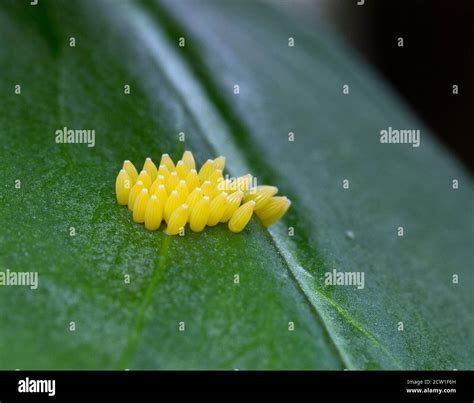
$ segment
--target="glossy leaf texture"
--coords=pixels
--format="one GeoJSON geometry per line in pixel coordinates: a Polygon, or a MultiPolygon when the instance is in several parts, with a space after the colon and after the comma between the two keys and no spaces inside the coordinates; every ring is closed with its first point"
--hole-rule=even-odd
{"type": "Polygon", "coordinates": [[[40,1],[38,5],[8,0],[0,8],[0,130],[2,171],[0,255],[1,270],[38,272],[39,288],[0,286],[0,368],[74,369],[78,368],[197,369],[470,369],[474,355],[472,182],[464,170],[378,76],[325,27],[311,28],[292,12],[254,1],[40,1]],[[182,237],[147,231],[131,221],[129,211],[115,202],[114,181],[124,159],[130,159],[140,168],[147,156],[156,160],[165,152],[177,159],[186,148],[192,150],[199,162],[225,154],[230,175],[255,174],[261,182],[276,185],[294,202],[285,219],[267,230],[254,218],[244,232],[235,235],[222,225],[182,237]],[[421,130],[421,146],[380,144],[379,132],[387,127],[421,130]],[[95,130],[95,146],[55,143],[55,131],[63,128],[95,130]],[[325,285],[325,272],[364,272],[364,288],[325,285]],[[351,90],[347,96],[341,92],[345,83],[351,90]],[[288,37],[294,38],[295,47],[288,47],[288,37]],[[294,142],[288,142],[288,132],[294,132],[294,142]],[[185,133],[185,143],[179,141],[179,132],[185,133]],[[185,47],[179,47],[179,38],[185,38],[185,47]],[[21,85],[21,94],[15,94],[15,85],[21,85]],[[451,187],[456,178],[460,188],[451,187]]]}

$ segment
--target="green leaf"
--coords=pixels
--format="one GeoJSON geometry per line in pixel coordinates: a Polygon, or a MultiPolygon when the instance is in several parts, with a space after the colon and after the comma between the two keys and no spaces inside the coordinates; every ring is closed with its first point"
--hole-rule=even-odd
{"type": "Polygon", "coordinates": [[[12,0],[4,1],[0,13],[0,130],[2,170],[0,257],[1,271],[38,271],[39,288],[0,286],[0,368],[18,368],[313,369],[472,369],[474,327],[472,289],[473,235],[471,178],[385,84],[326,28],[310,28],[298,17],[260,2],[202,1],[39,1],[38,6],[12,0]],[[164,151],[178,159],[185,148],[194,151],[199,163],[221,154],[226,156],[230,175],[253,174],[262,182],[275,185],[294,202],[284,220],[267,230],[254,218],[244,232],[232,235],[224,225],[172,238],[159,231],[150,233],[131,221],[128,210],[116,204],[113,183],[124,158],[140,166],[148,155],[157,160],[164,151]],[[379,132],[389,127],[421,130],[421,146],[380,144],[379,132]],[[56,129],[95,129],[95,146],[55,143],[56,129]],[[326,271],[364,272],[365,288],[324,285],[326,271]],[[350,95],[342,95],[342,85],[350,85],[350,95]],[[185,132],[186,143],[178,142],[179,132],[185,132]],[[184,48],[177,46],[180,36],[187,40],[184,48]],[[288,142],[289,131],[295,132],[295,142],[288,142]],[[399,226],[404,227],[404,237],[396,236],[399,226]],[[459,180],[459,189],[452,189],[453,178],[459,180]],[[350,189],[343,189],[342,180],[350,181],[350,189]],[[295,47],[288,47],[289,36],[295,39],[295,47]],[[124,85],[130,85],[131,94],[124,94],[124,85]],[[21,85],[21,94],[14,94],[16,84],[21,85]]]}

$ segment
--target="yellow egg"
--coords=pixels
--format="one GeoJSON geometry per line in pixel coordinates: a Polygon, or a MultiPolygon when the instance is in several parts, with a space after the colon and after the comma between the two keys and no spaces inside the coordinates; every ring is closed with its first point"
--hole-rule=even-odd
{"type": "Polygon", "coordinates": [[[212,186],[217,186],[222,180],[223,182],[223,175],[222,170],[218,169],[217,169],[209,176],[208,180],[214,185],[212,186]]]}
{"type": "Polygon", "coordinates": [[[150,157],[147,157],[144,164],[143,169],[144,170],[146,170],[150,176],[152,181],[153,181],[156,179],[158,170],[156,166],[150,157]]]}
{"type": "Polygon", "coordinates": [[[190,170],[186,164],[181,160],[176,164],[176,171],[180,179],[181,179],[185,180],[190,170]]]}
{"type": "Polygon", "coordinates": [[[193,210],[190,217],[190,227],[192,231],[197,232],[201,232],[205,227],[207,223],[210,212],[210,200],[208,196],[204,196],[201,200],[198,201],[193,210]]]}
{"type": "Polygon", "coordinates": [[[160,175],[164,177],[166,181],[170,174],[170,172],[166,165],[162,164],[161,164],[158,169],[157,175],[159,176],[160,175]]]}
{"type": "Polygon", "coordinates": [[[291,204],[291,202],[287,197],[283,196],[273,196],[265,206],[256,212],[256,214],[261,221],[263,225],[267,227],[273,224],[277,221],[282,218],[289,208],[291,204]]]}
{"type": "Polygon", "coordinates": [[[138,195],[144,187],[142,181],[137,181],[132,187],[130,191],[128,203],[128,209],[133,212],[133,207],[136,199],[138,195]]]}
{"type": "Polygon", "coordinates": [[[227,202],[227,193],[223,192],[216,196],[210,203],[210,212],[207,223],[208,226],[214,226],[218,224],[222,217],[225,211],[227,202]]]}
{"type": "Polygon", "coordinates": [[[151,177],[146,170],[142,170],[139,175],[137,179],[137,181],[142,181],[144,185],[144,187],[148,189],[150,188],[152,184],[152,180],[151,177]]]}
{"type": "Polygon", "coordinates": [[[132,182],[131,185],[133,186],[137,180],[138,174],[137,170],[131,161],[127,160],[125,160],[123,164],[123,169],[126,171],[130,178],[132,182]]]}
{"type": "Polygon", "coordinates": [[[220,170],[223,171],[224,171],[226,159],[224,156],[219,156],[213,160],[215,168],[220,170]]]}
{"type": "Polygon", "coordinates": [[[151,231],[157,230],[161,224],[163,212],[163,205],[159,198],[153,193],[150,198],[146,207],[145,216],[145,228],[151,231]]]}
{"type": "Polygon", "coordinates": [[[150,198],[149,193],[147,188],[143,188],[139,194],[138,195],[134,203],[133,210],[133,221],[137,222],[138,223],[143,223],[145,219],[145,214],[147,205],[150,198]]]}
{"type": "Polygon", "coordinates": [[[168,223],[171,216],[174,211],[182,204],[181,199],[177,191],[173,190],[169,196],[164,207],[164,218],[167,223],[168,223]]]}
{"type": "Polygon", "coordinates": [[[166,183],[164,176],[160,175],[158,175],[154,182],[152,184],[149,190],[150,190],[150,194],[151,194],[155,193],[159,185],[165,185],[166,183]]]}
{"type": "Polygon", "coordinates": [[[228,225],[229,230],[236,233],[241,232],[246,226],[250,220],[255,206],[256,202],[252,200],[245,203],[236,210],[232,215],[228,225]]]}
{"type": "Polygon", "coordinates": [[[191,151],[186,151],[183,153],[182,160],[186,165],[187,165],[190,170],[196,168],[195,161],[193,155],[191,151]]]}
{"type": "Polygon", "coordinates": [[[188,187],[189,192],[192,192],[195,188],[200,186],[200,181],[196,170],[195,169],[191,169],[186,177],[186,183],[188,187]]]}
{"type": "Polygon", "coordinates": [[[165,165],[169,171],[170,173],[174,171],[175,171],[175,166],[173,161],[169,155],[170,154],[165,153],[164,155],[163,153],[160,161],[160,165],[165,165]]]}
{"type": "Polygon", "coordinates": [[[154,194],[159,198],[163,205],[163,206],[165,205],[168,198],[168,193],[167,195],[166,189],[164,185],[158,185],[158,186],[154,192],[155,193],[151,193],[154,194]]]}
{"type": "Polygon", "coordinates": [[[254,200],[256,204],[255,205],[255,211],[256,211],[264,207],[268,203],[272,196],[274,196],[278,192],[278,188],[273,186],[258,186],[255,188],[249,190],[244,199],[245,203],[250,200],[254,200]]]}
{"type": "Polygon", "coordinates": [[[188,206],[185,204],[180,205],[172,214],[169,220],[168,226],[165,232],[169,235],[175,235],[179,233],[185,226],[188,219],[188,206]]]}
{"type": "Polygon", "coordinates": [[[131,186],[131,180],[125,169],[121,169],[116,179],[115,189],[116,191],[116,196],[118,204],[123,205],[127,205],[129,197],[131,186]]]}
{"type": "Polygon", "coordinates": [[[201,186],[202,191],[205,196],[211,196],[214,190],[214,188],[211,182],[207,180],[208,181],[204,181],[201,186]]]}
{"type": "Polygon", "coordinates": [[[177,190],[180,196],[183,203],[185,203],[189,195],[189,191],[185,181],[181,179],[175,189],[176,190],[177,190]]]}
{"type": "Polygon", "coordinates": [[[197,187],[190,193],[186,201],[187,206],[188,204],[189,214],[189,218],[191,214],[198,201],[202,199],[203,195],[201,188],[197,187]]]}
{"type": "Polygon", "coordinates": [[[234,212],[238,209],[243,198],[244,194],[242,191],[239,190],[234,192],[227,197],[227,202],[225,210],[223,215],[220,221],[222,223],[228,222],[234,212]]]}
{"type": "Polygon", "coordinates": [[[213,160],[209,159],[202,165],[202,166],[198,174],[201,183],[207,180],[214,171],[216,169],[213,160]]]}
{"type": "Polygon", "coordinates": [[[166,181],[166,189],[169,195],[174,189],[175,189],[179,182],[179,178],[176,172],[171,172],[171,173],[166,181]]]}

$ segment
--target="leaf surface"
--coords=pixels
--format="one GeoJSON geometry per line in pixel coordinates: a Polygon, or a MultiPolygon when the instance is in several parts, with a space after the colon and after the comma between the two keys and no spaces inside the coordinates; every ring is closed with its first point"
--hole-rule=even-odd
{"type": "Polygon", "coordinates": [[[472,367],[473,347],[472,289],[473,235],[471,179],[380,79],[325,28],[310,30],[297,17],[257,2],[185,1],[173,2],[43,1],[37,6],[7,0],[0,12],[0,37],[2,174],[0,256],[2,270],[39,272],[39,288],[7,287],[0,288],[0,364],[1,368],[332,369],[460,369],[472,367]],[[261,183],[276,184],[294,203],[285,219],[267,231],[255,218],[244,232],[235,235],[221,225],[196,235],[188,231],[185,237],[167,237],[162,231],[150,232],[131,222],[128,210],[115,203],[114,180],[123,159],[131,159],[139,168],[147,155],[157,160],[164,151],[178,159],[185,149],[191,149],[199,162],[221,154],[226,156],[230,175],[253,173],[261,183]],[[381,128],[421,128],[421,146],[379,144],[381,128]],[[55,143],[55,131],[64,127],[96,130],[96,145],[55,143]],[[364,288],[324,285],[326,271],[364,272],[364,288]],[[342,95],[343,84],[350,84],[350,96],[342,95]],[[178,48],[178,37],[186,37],[186,47],[178,48]],[[14,84],[21,84],[22,95],[14,94],[14,84]],[[295,37],[295,47],[288,47],[288,36],[295,37]],[[185,132],[186,143],[178,142],[179,132],[185,132]],[[461,187],[452,190],[452,179],[458,179],[461,187]],[[295,132],[295,142],[288,142],[289,131],[295,132]],[[349,179],[350,189],[343,189],[342,180],[349,179]],[[404,227],[404,237],[396,236],[399,226],[404,227]],[[124,95],[124,85],[130,85],[131,95],[124,95]],[[288,237],[288,227],[294,228],[295,237],[288,237]],[[454,274],[459,275],[459,284],[451,282],[454,274]],[[77,46],[68,46],[73,36],[77,46]]]}

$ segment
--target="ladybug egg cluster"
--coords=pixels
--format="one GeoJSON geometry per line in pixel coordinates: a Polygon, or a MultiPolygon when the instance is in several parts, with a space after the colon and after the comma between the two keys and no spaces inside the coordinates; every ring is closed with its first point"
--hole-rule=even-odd
{"type": "Polygon", "coordinates": [[[287,197],[277,196],[278,188],[271,186],[252,186],[252,175],[248,174],[231,180],[224,178],[225,157],[221,156],[214,159],[209,159],[197,170],[193,154],[186,150],[176,165],[168,154],[162,154],[158,168],[151,158],[147,158],[139,174],[131,161],[126,160],[116,179],[115,187],[117,200],[120,205],[127,205],[132,214],[133,222],[144,223],[145,228],[151,231],[157,230],[163,221],[166,223],[166,233],[170,235],[180,234],[187,224],[192,231],[201,232],[208,226],[215,226],[220,223],[227,223],[229,230],[236,233],[242,231],[250,220],[254,212],[266,227],[279,220],[287,211],[291,203],[287,197]]]}

